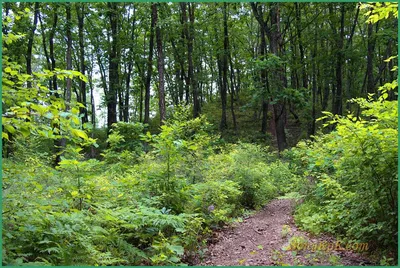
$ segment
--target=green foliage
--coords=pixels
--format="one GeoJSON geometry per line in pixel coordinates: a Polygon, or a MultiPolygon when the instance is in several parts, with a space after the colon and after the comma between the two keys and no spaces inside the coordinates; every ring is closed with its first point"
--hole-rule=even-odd
{"type": "Polygon", "coordinates": [[[119,123],[114,123],[107,140],[109,146],[104,152],[103,156],[106,163],[111,164],[118,164],[119,169],[125,170],[134,163],[136,163],[143,152],[144,148],[140,136],[142,135],[145,125],[141,123],[135,123],[117,122],[119,123]]]}
{"type": "Polygon", "coordinates": [[[361,6],[362,9],[369,9],[369,11],[365,12],[364,15],[368,17],[367,22],[370,23],[377,23],[378,21],[388,19],[390,15],[393,15],[396,19],[398,16],[398,5],[394,3],[389,2],[385,2],[383,3],[363,3],[361,6]]]}
{"type": "Polygon", "coordinates": [[[326,113],[325,119],[331,118],[327,123],[336,125],[336,130],[328,134],[316,136],[314,142],[301,143],[287,155],[293,160],[292,165],[297,166],[309,180],[307,189],[304,193],[308,195],[306,203],[300,206],[296,213],[296,221],[305,229],[314,233],[327,232],[344,236],[348,239],[353,239],[383,246],[389,249],[395,248],[397,244],[395,233],[397,228],[397,170],[398,154],[397,149],[398,133],[397,126],[398,122],[397,101],[388,101],[388,91],[396,87],[397,83],[393,82],[380,88],[380,94],[375,102],[372,97],[368,100],[358,99],[352,101],[360,106],[361,113],[359,117],[350,114],[346,116],[336,116],[326,113]]]}
{"type": "Polygon", "coordinates": [[[192,198],[187,202],[186,209],[188,213],[202,213],[209,224],[217,224],[227,222],[232,217],[238,214],[240,206],[239,199],[241,192],[238,184],[232,181],[227,180],[225,181],[209,181],[192,185],[189,191],[192,198]]]}
{"type": "MultiPolygon", "coordinates": [[[[5,50],[2,59],[2,102],[3,106],[2,117],[2,127],[3,125],[2,138],[6,143],[3,148],[7,148],[11,146],[14,141],[14,137],[26,138],[32,135],[54,140],[58,140],[64,138],[82,146],[95,144],[95,140],[88,137],[85,131],[91,127],[88,125],[81,125],[80,119],[79,108],[84,106],[78,102],[66,104],[64,100],[58,96],[63,94],[61,89],[57,92],[52,92],[44,85],[55,76],[61,80],[77,77],[81,80],[87,82],[87,78],[78,71],[55,69],[52,71],[46,70],[42,72],[35,72],[31,75],[24,73],[21,65],[12,61],[5,50]],[[67,105],[70,105],[67,111],[67,105]]],[[[17,40],[24,38],[20,33],[16,35],[11,32],[7,34],[3,34],[3,40],[7,45],[11,45],[17,40]]],[[[26,10],[23,13],[19,12],[15,17],[16,21],[19,15],[26,16],[25,12],[30,12],[26,10]]],[[[12,22],[6,15],[3,20],[6,24],[12,22]]]]}

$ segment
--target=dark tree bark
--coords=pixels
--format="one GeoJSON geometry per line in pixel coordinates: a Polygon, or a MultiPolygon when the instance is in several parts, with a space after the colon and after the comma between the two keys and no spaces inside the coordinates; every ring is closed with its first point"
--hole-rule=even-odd
{"type": "Polygon", "coordinates": [[[367,93],[375,93],[375,88],[373,68],[374,53],[375,47],[376,39],[373,32],[373,24],[369,22],[368,26],[367,35],[368,33],[367,40],[367,67],[366,71],[367,79],[367,93]]]}
{"type": "Polygon", "coordinates": [[[300,55],[300,59],[302,75],[302,85],[304,88],[308,88],[308,81],[306,72],[306,68],[304,60],[304,48],[302,40],[301,31],[301,10],[299,7],[299,3],[296,2],[295,4],[296,16],[296,23],[297,23],[296,27],[298,40],[300,55]]]}
{"type": "MultiPolygon", "coordinates": [[[[71,27],[72,29],[71,12],[71,3],[67,3],[66,8],[66,35],[67,41],[66,62],[66,70],[72,70],[72,34],[71,27]]],[[[71,99],[72,79],[70,78],[66,78],[65,103],[66,101],[66,111],[70,110],[71,99]]]]}
{"type": "MultiPolygon", "coordinates": [[[[186,2],[182,2],[180,3],[181,11],[181,19],[182,29],[181,40],[182,46],[183,48],[185,44],[185,40],[188,40],[189,33],[188,26],[187,8],[187,4],[186,2]]],[[[190,102],[190,78],[189,74],[185,76],[185,69],[184,71],[183,61],[181,61],[181,70],[182,80],[185,79],[185,101],[187,106],[190,102]]],[[[186,45],[189,47],[189,44],[186,45]]],[[[189,59],[189,54],[188,57],[189,59]]]]}
{"type": "MultiPolygon", "coordinates": [[[[270,42],[269,45],[270,52],[275,55],[279,57],[281,53],[282,47],[282,35],[280,29],[279,3],[270,3],[270,12],[267,21],[263,21],[263,11],[261,6],[255,3],[251,3],[252,10],[260,26],[261,34],[263,30],[270,42]],[[269,18],[271,25],[269,28],[267,24],[269,18]]],[[[278,151],[283,151],[287,146],[285,130],[284,126],[285,126],[286,109],[284,101],[280,101],[273,104],[273,115],[275,126],[275,130],[278,147],[278,151]]],[[[283,68],[278,68],[271,73],[274,77],[274,87],[280,90],[284,87],[287,83],[285,75],[283,68]]],[[[273,98],[270,99],[273,101],[273,98]]]]}
{"type": "MultiPolygon", "coordinates": [[[[266,50],[267,50],[266,43],[266,34],[270,34],[270,31],[267,25],[267,21],[264,21],[263,16],[262,6],[255,3],[251,3],[252,10],[254,15],[258,22],[260,27],[260,43],[258,52],[261,57],[261,60],[265,60],[266,50]]],[[[263,89],[262,99],[261,104],[262,119],[261,126],[261,132],[265,135],[267,131],[268,121],[267,123],[268,117],[268,102],[265,96],[269,91],[268,77],[267,70],[263,69],[260,74],[261,78],[261,82],[263,89]]],[[[274,122],[272,128],[275,129],[275,122],[274,122]]]]}
{"type": "Polygon", "coordinates": [[[188,50],[188,74],[190,86],[191,90],[192,88],[193,98],[193,114],[194,118],[198,117],[199,116],[201,112],[201,108],[199,98],[199,90],[197,85],[197,81],[195,81],[193,62],[193,54],[194,32],[194,19],[195,19],[194,15],[196,3],[188,3],[188,7],[189,19],[190,21],[188,34],[187,38],[188,50]]]}
{"type": "MultiPolygon", "coordinates": [[[[56,62],[54,54],[54,37],[56,30],[58,19],[58,8],[59,6],[56,2],[54,5],[54,11],[53,16],[52,27],[49,34],[49,55],[51,63],[51,68],[49,69],[53,71],[56,67],[56,62]]],[[[61,159],[60,160],[60,155],[58,155],[61,151],[59,147],[61,141],[59,140],[55,140],[54,145],[54,152],[56,156],[55,161],[55,165],[57,166],[61,159]]],[[[57,77],[55,75],[51,80],[52,87],[51,85],[51,87],[54,92],[54,97],[59,98],[57,81],[57,77]]],[[[54,128],[55,129],[59,130],[59,125],[55,123],[54,128]]]]}
{"type": "Polygon", "coordinates": [[[159,103],[160,121],[160,125],[162,125],[166,118],[165,104],[164,75],[164,58],[163,51],[162,36],[161,29],[158,23],[157,4],[153,4],[152,7],[152,13],[153,13],[152,17],[154,18],[156,26],[156,38],[158,58],[158,68],[159,88],[158,86],[159,92],[158,90],[159,96],[159,103]]]}
{"type": "Polygon", "coordinates": [[[226,3],[224,3],[224,49],[222,53],[218,53],[218,65],[219,73],[221,84],[220,90],[221,102],[221,114],[220,131],[223,132],[227,129],[227,115],[226,111],[227,105],[227,92],[228,82],[227,78],[228,64],[227,49],[228,51],[227,42],[227,28],[225,28],[226,12],[226,3]]]}
{"type": "MultiPolygon", "coordinates": [[[[315,130],[316,112],[316,94],[317,88],[316,71],[317,73],[316,64],[316,63],[317,43],[318,42],[314,42],[312,54],[312,117],[308,130],[308,136],[309,138],[313,135],[315,134],[315,130]]],[[[315,36],[317,39],[317,32],[315,29],[315,36]]]]}
{"type": "MultiPolygon", "coordinates": [[[[324,64],[323,69],[324,75],[325,73],[324,79],[323,90],[322,105],[321,103],[322,109],[322,111],[326,111],[327,110],[329,97],[330,92],[329,77],[331,77],[325,74],[329,74],[329,69],[330,67],[326,64],[324,64]]],[[[321,51],[327,50],[328,48],[328,47],[324,45],[324,41],[322,41],[321,44],[321,51]]]]}
{"type": "MultiPolygon", "coordinates": [[[[34,6],[34,18],[33,23],[30,28],[30,32],[29,32],[27,49],[26,58],[26,66],[27,74],[31,75],[32,73],[32,54],[34,38],[35,33],[37,25],[39,13],[39,4],[37,1],[34,6]]],[[[28,88],[29,88],[33,87],[30,81],[28,81],[27,84],[28,88]]]]}
{"type": "MultiPolygon", "coordinates": [[[[150,88],[152,72],[153,62],[154,37],[154,32],[156,20],[152,11],[151,23],[150,33],[149,48],[149,53],[147,65],[147,73],[145,87],[145,104],[144,119],[143,123],[149,123],[150,107],[150,88]]],[[[153,11],[153,5],[155,5],[156,4],[152,4],[152,9],[153,11]]]]}
{"type": "Polygon", "coordinates": [[[107,3],[108,9],[108,17],[111,29],[111,36],[112,38],[110,46],[109,57],[109,88],[107,92],[106,100],[107,104],[107,122],[108,134],[111,129],[112,125],[117,122],[117,97],[119,86],[119,75],[118,71],[119,67],[118,48],[118,13],[119,15],[118,7],[118,3],[113,2],[111,3],[107,3]]]}
{"type": "MultiPolygon", "coordinates": [[[[270,49],[272,53],[278,56],[280,55],[281,45],[282,44],[280,28],[279,3],[275,3],[271,5],[270,16],[271,20],[270,43],[270,49]]],[[[287,148],[286,134],[284,129],[286,112],[285,103],[281,101],[274,104],[273,107],[275,124],[276,130],[276,134],[278,146],[278,150],[282,151],[287,148]]],[[[284,71],[281,67],[276,71],[276,75],[279,79],[278,85],[276,85],[280,90],[285,86],[286,82],[284,71]]]]}
{"type": "MultiPolygon", "coordinates": [[[[336,57],[336,65],[335,69],[336,81],[336,88],[333,101],[333,105],[332,110],[333,114],[342,115],[342,98],[343,92],[342,79],[343,75],[342,72],[343,62],[343,58],[344,51],[343,53],[344,39],[344,29],[345,7],[343,2],[340,7],[340,15],[341,13],[340,22],[340,29],[338,34],[335,26],[332,25],[333,32],[336,37],[336,50],[337,48],[336,57]]],[[[330,11],[332,14],[332,7],[330,11]]]]}
{"type": "MultiPolygon", "coordinates": [[[[41,16],[40,11],[38,13],[38,17],[40,25],[42,37],[42,41],[43,49],[45,56],[48,70],[51,70],[51,64],[49,55],[47,47],[46,35],[44,29],[45,28],[43,24],[41,16]]],[[[49,84],[49,90],[52,91],[52,82],[50,79],[49,84]]]]}
{"type": "MultiPolygon", "coordinates": [[[[263,88],[262,100],[261,105],[262,118],[261,125],[261,133],[265,134],[267,133],[268,123],[268,107],[269,107],[268,103],[267,98],[265,94],[269,93],[269,88],[267,71],[265,69],[261,70],[261,80],[263,88]]],[[[266,49],[266,40],[265,31],[260,28],[261,31],[260,36],[261,39],[259,52],[262,60],[265,60],[266,49]]],[[[271,127],[275,129],[275,124],[271,127]]]]}
{"type": "MultiPolygon", "coordinates": [[[[72,70],[72,43],[71,20],[71,3],[67,3],[66,6],[66,37],[67,41],[66,60],[66,70],[72,70]]],[[[71,98],[72,80],[71,78],[66,78],[66,85],[64,97],[65,101],[65,111],[69,111],[70,109],[71,98]]],[[[57,166],[60,162],[61,161],[61,157],[66,146],[66,140],[67,139],[63,138],[58,141],[56,141],[57,145],[56,144],[57,153],[55,161],[55,165],[57,166]]]]}
{"type": "Polygon", "coordinates": [[[136,42],[135,37],[135,33],[136,13],[136,9],[134,5],[133,10],[133,21],[131,22],[132,26],[131,33],[130,44],[128,54],[128,59],[129,59],[127,64],[125,80],[125,88],[123,104],[122,103],[123,121],[128,123],[129,119],[129,111],[130,89],[130,85],[134,62],[132,55],[136,42]]]}
{"type": "Polygon", "coordinates": [[[229,42],[228,25],[227,13],[228,13],[227,7],[227,3],[225,1],[224,3],[224,58],[224,64],[226,64],[226,66],[224,66],[224,75],[228,75],[226,73],[228,69],[228,59],[229,57],[230,71],[230,102],[232,119],[233,123],[233,127],[236,134],[237,134],[237,125],[236,118],[234,110],[234,96],[235,92],[234,87],[234,72],[232,60],[231,55],[231,51],[229,42]]]}
{"type": "MultiPolygon", "coordinates": [[[[79,48],[79,60],[80,66],[79,70],[84,76],[86,71],[85,60],[85,56],[84,33],[84,19],[85,15],[84,8],[85,5],[82,3],[76,3],[76,11],[78,22],[78,26],[79,48]]],[[[82,124],[88,122],[87,100],[86,99],[86,82],[82,80],[79,81],[80,100],[84,107],[80,107],[80,113],[83,114],[82,120],[82,124]]]]}

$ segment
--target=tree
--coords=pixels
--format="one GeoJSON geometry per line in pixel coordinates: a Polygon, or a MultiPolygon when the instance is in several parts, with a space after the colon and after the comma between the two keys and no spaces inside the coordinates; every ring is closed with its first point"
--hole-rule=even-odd
{"type": "Polygon", "coordinates": [[[107,126],[110,131],[113,123],[117,123],[117,93],[119,89],[119,63],[120,59],[118,43],[118,29],[119,14],[118,3],[111,3],[107,3],[108,11],[107,13],[110,24],[111,30],[111,41],[109,55],[109,88],[106,96],[107,108],[107,126]]]}
{"type": "MultiPolygon", "coordinates": [[[[156,23],[157,18],[155,17],[156,13],[152,12],[151,20],[150,33],[149,48],[149,52],[147,64],[147,72],[145,88],[145,104],[144,119],[143,123],[149,123],[150,109],[150,92],[151,78],[153,65],[152,61],[153,61],[154,37],[154,30],[156,23]]],[[[153,9],[156,4],[153,3],[151,8],[153,9]]]]}
{"type": "Polygon", "coordinates": [[[153,16],[155,21],[156,29],[156,40],[157,44],[158,60],[158,68],[159,86],[158,84],[159,90],[159,103],[160,121],[160,125],[162,125],[166,118],[165,103],[165,94],[164,85],[165,87],[164,78],[164,59],[163,50],[162,35],[161,28],[157,20],[158,20],[157,8],[157,4],[153,4],[152,7],[153,16]]]}

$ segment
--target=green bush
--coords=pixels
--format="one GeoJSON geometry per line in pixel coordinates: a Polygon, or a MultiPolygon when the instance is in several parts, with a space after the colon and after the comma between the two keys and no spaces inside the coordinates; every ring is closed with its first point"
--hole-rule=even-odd
{"type": "Polygon", "coordinates": [[[398,200],[397,185],[398,181],[397,168],[398,159],[397,144],[398,140],[397,121],[397,101],[388,101],[387,88],[394,88],[390,83],[380,88],[381,94],[377,101],[358,99],[352,101],[361,107],[361,117],[356,117],[352,115],[344,116],[336,116],[326,113],[326,118],[332,120],[327,124],[334,124],[336,129],[331,133],[316,137],[314,142],[301,143],[285,155],[293,160],[291,165],[296,167],[298,171],[302,171],[304,176],[308,178],[311,191],[307,191],[307,202],[299,207],[296,213],[296,220],[303,228],[316,233],[323,232],[329,232],[346,238],[371,243],[371,245],[380,246],[390,250],[397,248],[397,214],[398,200]],[[308,207],[312,205],[313,209],[308,211],[308,207]]]}
{"type": "Polygon", "coordinates": [[[215,224],[226,222],[232,217],[238,215],[240,207],[239,199],[241,194],[238,183],[227,180],[225,181],[208,181],[192,185],[189,191],[191,197],[186,206],[186,211],[189,213],[202,213],[207,221],[212,224],[217,223],[215,224]]]}
{"type": "Polygon", "coordinates": [[[145,127],[145,125],[141,123],[133,123],[119,122],[113,124],[112,128],[108,137],[107,142],[109,146],[104,152],[103,156],[105,161],[110,164],[118,163],[122,169],[125,169],[137,162],[144,149],[141,139],[141,136],[145,127]]]}

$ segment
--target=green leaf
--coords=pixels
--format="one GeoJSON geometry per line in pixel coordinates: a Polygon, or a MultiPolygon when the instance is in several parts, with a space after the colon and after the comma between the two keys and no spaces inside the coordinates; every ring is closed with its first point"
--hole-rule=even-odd
{"type": "Polygon", "coordinates": [[[182,246],[176,245],[171,245],[170,244],[169,249],[173,251],[178,255],[183,255],[184,253],[184,248],[182,246]]]}
{"type": "Polygon", "coordinates": [[[2,133],[2,138],[9,140],[9,137],[7,133],[3,132],[2,133]]]}
{"type": "Polygon", "coordinates": [[[72,129],[72,134],[77,137],[79,137],[85,140],[88,140],[89,138],[86,133],[82,130],[76,129],[72,129]]]}
{"type": "Polygon", "coordinates": [[[16,132],[15,128],[11,125],[4,125],[4,126],[7,131],[8,132],[12,134],[14,134],[16,132]]]}

